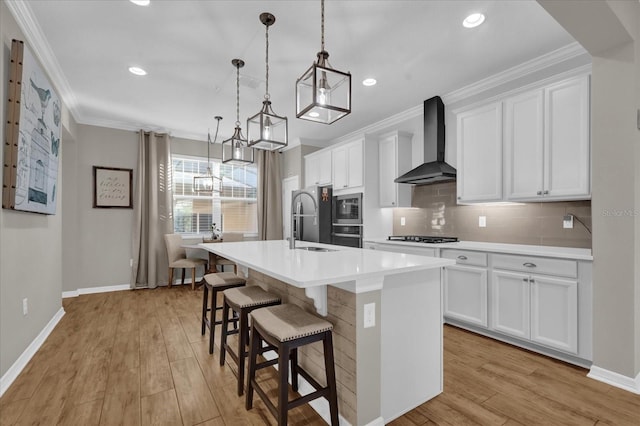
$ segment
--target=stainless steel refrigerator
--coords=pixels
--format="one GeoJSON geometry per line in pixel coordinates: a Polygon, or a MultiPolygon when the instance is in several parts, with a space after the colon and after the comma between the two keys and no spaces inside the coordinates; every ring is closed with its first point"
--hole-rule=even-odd
{"type": "MultiPolygon", "coordinates": [[[[317,217],[305,216],[314,213],[314,204],[310,197],[304,194],[296,198],[294,208],[292,214],[294,214],[294,234],[296,239],[305,241],[331,244],[332,238],[332,186],[313,186],[303,190],[313,195],[317,205],[317,217]]],[[[301,191],[293,191],[292,197],[295,197],[301,191]]]]}

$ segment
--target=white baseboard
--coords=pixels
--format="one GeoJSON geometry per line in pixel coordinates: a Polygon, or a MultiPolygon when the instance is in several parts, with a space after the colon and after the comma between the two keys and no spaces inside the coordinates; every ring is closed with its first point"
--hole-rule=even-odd
{"type": "Polygon", "coordinates": [[[608,384],[633,393],[640,394],[640,372],[635,378],[628,377],[596,366],[592,366],[587,376],[588,377],[608,384]]]}
{"type": "Polygon", "coordinates": [[[35,354],[58,323],[65,313],[64,309],[61,307],[38,335],[18,358],[14,363],[0,379],[0,397],[1,397],[26,366],[29,361],[35,354]]]}
{"type": "Polygon", "coordinates": [[[62,293],[62,298],[68,298],[77,297],[80,295],[100,293],[116,291],[130,290],[131,288],[129,284],[120,284],[122,285],[106,286],[86,288],[82,288],[74,291],[66,291],[62,293]]]}

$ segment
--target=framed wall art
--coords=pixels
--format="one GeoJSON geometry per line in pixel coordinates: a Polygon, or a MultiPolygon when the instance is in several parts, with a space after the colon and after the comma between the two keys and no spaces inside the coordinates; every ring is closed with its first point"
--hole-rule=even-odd
{"type": "Polygon", "coordinates": [[[129,169],[93,166],[93,208],[133,208],[132,199],[132,190],[133,170],[129,169]]]}
{"type": "Polygon", "coordinates": [[[9,67],[9,77],[4,151],[2,208],[52,215],[56,213],[61,126],[61,103],[57,93],[43,70],[23,41],[12,40],[11,55],[9,67]]]}

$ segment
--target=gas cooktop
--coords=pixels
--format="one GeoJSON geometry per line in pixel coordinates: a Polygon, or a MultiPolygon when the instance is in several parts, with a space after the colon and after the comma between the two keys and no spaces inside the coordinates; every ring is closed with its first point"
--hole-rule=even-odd
{"type": "Polygon", "coordinates": [[[416,236],[411,235],[407,236],[389,236],[388,239],[390,241],[402,241],[424,243],[444,243],[457,242],[459,238],[455,237],[431,236],[416,236]]]}

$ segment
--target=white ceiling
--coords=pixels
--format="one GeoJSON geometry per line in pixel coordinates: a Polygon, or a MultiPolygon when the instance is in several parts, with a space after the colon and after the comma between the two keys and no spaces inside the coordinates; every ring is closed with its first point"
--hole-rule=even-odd
{"type": "Polygon", "coordinates": [[[44,1],[28,0],[10,9],[20,11],[19,22],[28,24],[27,38],[33,38],[36,52],[50,72],[73,116],[80,123],[127,129],[167,130],[175,136],[206,140],[207,128],[215,128],[214,115],[223,115],[218,141],[231,136],[236,118],[235,69],[231,64],[232,58],[242,58],[247,64],[241,70],[240,122],[246,135],[246,119],[259,111],[264,94],[265,64],[264,27],[258,19],[260,12],[272,12],[277,21],[269,30],[270,93],[275,113],[288,116],[290,139],[306,138],[317,140],[334,139],[421,104],[424,99],[445,94],[572,43],[573,39],[534,1],[442,1],[358,0],[326,1],[325,44],[333,67],[353,74],[352,113],[330,126],[295,119],[295,80],[311,65],[320,49],[320,1],[185,1],[151,0],[151,6],[141,7],[124,0],[44,1]],[[466,29],[460,23],[472,11],[486,14],[486,23],[476,29],[466,29]],[[137,77],[126,71],[131,64],[148,70],[146,77],[137,77]],[[378,85],[364,88],[361,83],[365,77],[376,77],[378,85]]]}

